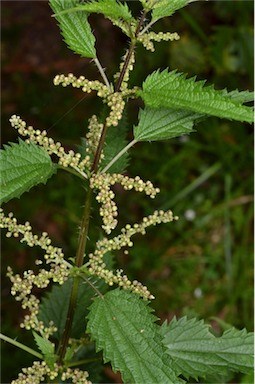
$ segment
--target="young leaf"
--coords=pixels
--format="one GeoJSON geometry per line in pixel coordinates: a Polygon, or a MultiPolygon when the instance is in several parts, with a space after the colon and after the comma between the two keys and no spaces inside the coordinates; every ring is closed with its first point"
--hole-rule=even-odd
{"type": "Polygon", "coordinates": [[[187,378],[192,377],[196,379],[200,376],[204,377],[208,375],[219,374],[224,376],[230,371],[234,371],[248,373],[252,370],[253,364],[253,334],[249,333],[245,330],[240,331],[233,328],[224,332],[221,337],[215,337],[208,329],[209,326],[200,321],[193,319],[189,320],[185,317],[178,320],[174,318],[169,325],[163,324],[161,328],[161,334],[163,337],[163,343],[167,348],[167,354],[169,354],[170,362],[174,363],[178,370],[178,374],[182,374],[187,378]]]}
{"type": "Polygon", "coordinates": [[[5,145],[3,150],[0,151],[0,168],[1,176],[0,187],[1,185],[0,199],[1,203],[6,202],[13,198],[17,198],[21,196],[21,194],[27,191],[32,187],[40,183],[46,183],[48,179],[56,172],[56,168],[52,162],[50,157],[46,151],[43,148],[39,147],[32,143],[29,144],[19,139],[19,143],[10,143],[10,146],[5,145]]]}
{"type": "Polygon", "coordinates": [[[32,332],[36,343],[38,347],[42,353],[47,364],[53,369],[55,361],[56,361],[56,356],[54,353],[55,347],[53,343],[37,334],[35,331],[32,332]]]}
{"type": "Polygon", "coordinates": [[[93,0],[95,1],[90,1],[82,4],[80,3],[76,7],[68,9],[68,11],[65,11],[58,15],[55,16],[59,16],[64,14],[73,12],[85,11],[87,13],[98,13],[102,14],[106,17],[109,17],[117,20],[120,19],[127,21],[129,21],[132,19],[132,15],[126,3],[124,4],[119,3],[115,0],[93,0]]]}
{"type": "Polygon", "coordinates": [[[103,350],[105,363],[110,360],[114,371],[120,371],[123,379],[125,383],[159,383],[163,384],[168,383],[181,383],[182,381],[176,375],[171,365],[166,363],[164,351],[155,321],[157,319],[151,313],[152,310],[148,307],[147,303],[134,294],[120,289],[116,289],[109,292],[102,297],[96,298],[90,309],[89,318],[87,329],[96,342],[97,350],[103,350]]]}
{"type": "MultiPolygon", "coordinates": [[[[165,70],[162,72],[157,71],[148,76],[143,84],[143,89],[137,92],[142,97],[146,105],[155,108],[168,108],[187,109],[192,111],[198,113],[216,116],[222,118],[232,119],[240,121],[253,122],[253,110],[251,107],[243,106],[238,97],[236,91],[229,93],[225,90],[221,91],[217,91],[211,86],[204,87],[205,81],[195,81],[195,78],[186,79],[185,75],[175,71],[169,72],[165,70]]],[[[240,100],[245,97],[241,91],[240,100]]]]}
{"type": "Polygon", "coordinates": [[[152,17],[152,21],[155,22],[161,18],[168,16],[170,16],[177,10],[185,6],[189,3],[196,0],[170,0],[172,1],[166,0],[156,0],[154,7],[153,5],[152,17]]]}
{"type": "Polygon", "coordinates": [[[134,127],[134,138],[138,141],[149,141],[164,140],[169,139],[186,134],[191,133],[193,130],[194,121],[203,115],[186,110],[164,109],[154,109],[146,106],[144,110],[140,110],[139,115],[139,121],[138,126],[134,127]]]}
{"type": "Polygon", "coordinates": [[[95,42],[95,38],[92,32],[89,24],[87,18],[87,13],[83,11],[79,12],[69,12],[61,14],[62,11],[67,11],[74,8],[80,4],[78,0],[49,0],[49,3],[55,14],[56,19],[59,21],[62,34],[66,43],[70,49],[84,57],[95,58],[96,56],[96,51],[94,46],[95,42]]]}

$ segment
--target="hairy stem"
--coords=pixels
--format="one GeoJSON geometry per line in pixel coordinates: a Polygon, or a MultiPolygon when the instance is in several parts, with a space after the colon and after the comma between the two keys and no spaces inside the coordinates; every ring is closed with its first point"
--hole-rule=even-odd
{"type": "MultiPolygon", "coordinates": [[[[74,276],[73,280],[67,315],[65,327],[63,335],[58,348],[58,363],[61,365],[64,359],[70,336],[73,321],[74,313],[77,301],[78,291],[80,279],[79,276],[74,276]]],[[[76,267],[81,267],[83,264],[88,233],[90,214],[91,204],[92,190],[89,188],[86,198],[80,230],[79,236],[78,245],[76,256],[76,261],[75,263],[76,267]]]]}
{"type": "Polygon", "coordinates": [[[145,19],[146,13],[147,12],[144,12],[141,17],[137,26],[134,37],[131,41],[130,47],[127,55],[121,72],[117,83],[115,88],[115,92],[117,92],[120,90],[121,86],[122,83],[130,60],[136,44],[136,39],[140,31],[142,25],[145,19]]]}
{"type": "Polygon", "coordinates": [[[108,127],[107,128],[106,121],[105,121],[102,132],[98,145],[94,159],[94,161],[91,170],[93,172],[97,172],[98,167],[101,153],[102,151],[106,136],[108,127]]]}

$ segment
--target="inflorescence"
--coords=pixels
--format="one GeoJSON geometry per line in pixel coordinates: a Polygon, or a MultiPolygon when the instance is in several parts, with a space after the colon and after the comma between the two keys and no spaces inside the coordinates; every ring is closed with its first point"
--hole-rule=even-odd
{"type": "Polygon", "coordinates": [[[77,384],[93,384],[87,379],[89,375],[87,371],[83,371],[79,369],[74,369],[68,368],[63,371],[63,368],[55,364],[53,369],[49,368],[45,361],[40,362],[36,360],[31,367],[26,368],[22,368],[22,373],[19,372],[18,379],[12,381],[11,384],[39,384],[47,379],[54,380],[60,375],[62,382],[69,379],[73,380],[70,382],[77,384]]]}
{"type": "Polygon", "coordinates": [[[159,188],[155,188],[151,182],[149,181],[144,182],[138,175],[134,179],[120,174],[95,174],[91,176],[90,180],[90,184],[91,188],[99,190],[96,199],[100,204],[101,202],[100,214],[103,220],[103,228],[107,234],[110,234],[112,230],[116,227],[117,223],[116,216],[117,218],[117,206],[113,199],[115,195],[111,188],[114,184],[119,183],[122,185],[125,190],[129,190],[134,189],[139,192],[144,192],[153,199],[159,191],[159,188]]]}
{"type": "Polygon", "coordinates": [[[125,104],[123,97],[132,94],[133,90],[127,90],[126,93],[113,92],[112,90],[109,90],[107,86],[97,80],[92,81],[86,79],[83,75],[78,78],[71,73],[66,76],[64,74],[58,75],[54,78],[54,84],[57,85],[62,84],[63,87],[70,85],[76,88],[82,88],[83,92],[89,93],[94,90],[97,91],[97,95],[102,98],[103,102],[107,104],[110,108],[110,112],[106,120],[106,126],[117,126],[119,121],[122,116],[125,104]]]}
{"type": "Polygon", "coordinates": [[[41,146],[47,151],[49,155],[55,154],[59,159],[58,164],[64,167],[71,167],[81,174],[87,178],[87,176],[84,172],[85,168],[89,168],[90,164],[90,157],[88,156],[81,160],[81,153],[76,153],[71,149],[67,154],[64,148],[59,141],[55,143],[53,139],[48,137],[46,130],[41,131],[37,129],[36,131],[32,126],[27,126],[25,121],[21,120],[20,116],[13,115],[10,119],[10,122],[13,127],[18,130],[18,133],[23,136],[28,136],[27,143],[32,142],[41,146]]]}
{"type": "Polygon", "coordinates": [[[154,52],[155,50],[154,46],[153,41],[159,42],[163,40],[164,41],[172,41],[181,39],[177,32],[172,33],[168,32],[165,33],[161,32],[157,33],[153,32],[148,32],[150,33],[145,33],[138,36],[138,41],[142,43],[145,48],[150,51],[154,52]]]}
{"type": "MultiPolygon", "coordinates": [[[[44,258],[46,264],[50,266],[50,270],[40,269],[36,275],[32,270],[25,271],[22,278],[19,274],[14,275],[12,270],[9,266],[7,274],[12,283],[11,294],[14,295],[17,301],[21,301],[23,309],[28,309],[30,314],[25,316],[24,321],[20,326],[29,329],[34,329],[40,332],[43,336],[47,338],[57,330],[52,323],[49,327],[44,327],[43,322],[38,320],[37,316],[39,311],[39,300],[31,293],[34,286],[41,288],[46,288],[49,284],[51,280],[59,284],[63,284],[68,279],[70,266],[64,259],[63,249],[55,247],[52,245],[47,233],[45,232],[39,237],[33,234],[31,226],[29,222],[19,225],[11,212],[7,217],[4,214],[1,208],[0,210],[0,228],[6,228],[7,230],[6,236],[22,237],[20,241],[25,242],[31,247],[38,246],[45,251],[44,258]]],[[[35,264],[40,265],[43,260],[36,260],[35,264]]]]}
{"type": "Polygon", "coordinates": [[[170,222],[174,220],[178,220],[178,217],[174,216],[173,215],[172,211],[161,211],[156,211],[151,215],[147,217],[144,217],[142,223],[133,225],[127,224],[125,228],[123,228],[120,235],[110,239],[105,238],[96,243],[96,249],[94,253],[89,254],[89,262],[87,265],[90,273],[95,274],[106,281],[110,285],[117,284],[125,289],[129,289],[143,297],[145,300],[154,299],[154,297],[148,290],[146,286],[144,286],[136,280],[132,282],[129,280],[127,276],[122,274],[123,270],[117,270],[116,276],[112,271],[106,269],[106,266],[102,257],[108,252],[114,250],[119,250],[124,247],[132,247],[133,243],[130,238],[135,234],[139,233],[144,235],[146,232],[146,228],[152,225],[157,225],[157,224],[170,222]]]}

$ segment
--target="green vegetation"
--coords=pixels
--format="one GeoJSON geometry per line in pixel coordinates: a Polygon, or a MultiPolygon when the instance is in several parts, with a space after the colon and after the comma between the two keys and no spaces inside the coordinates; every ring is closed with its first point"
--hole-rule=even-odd
{"type": "MultiPolygon", "coordinates": [[[[6,145],[1,153],[2,186],[1,190],[4,212],[14,211],[16,216],[1,213],[1,226],[7,229],[7,236],[22,237],[17,249],[10,239],[6,245],[8,275],[12,283],[12,292],[31,313],[22,320],[22,314],[12,319],[13,299],[6,297],[5,312],[2,332],[14,339],[2,335],[3,339],[44,360],[46,364],[35,363],[31,371],[24,371],[27,382],[40,382],[46,376],[48,381],[106,382],[107,371],[102,361],[110,362],[114,371],[120,371],[123,382],[180,382],[200,379],[204,382],[252,382],[252,334],[243,329],[252,330],[252,217],[251,127],[242,122],[252,123],[252,93],[235,89],[250,89],[252,82],[251,59],[252,37],[250,14],[252,3],[245,8],[240,2],[219,4],[193,3],[177,0],[166,6],[163,0],[120,3],[102,0],[81,4],[74,0],[63,1],[51,0],[50,4],[69,48],[80,55],[92,58],[98,70],[78,70],[77,75],[57,75],[53,83],[73,86],[66,90],[53,90],[47,76],[31,73],[31,79],[20,92],[22,100],[12,113],[18,113],[29,120],[30,110],[34,129],[14,114],[10,120],[13,127],[30,142],[6,145]],[[105,21],[110,32],[109,19],[115,26],[113,30],[124,50],[123,33],[130,39],[126,52],[118,68],[120,48],[106,50],[105,21]],[[51,288],[40,304],[30,294],[32,290],[40,300],[39,288],[45,288],[51,280],[51,288]],[[30,337],[23,334],[16,340],[17,327],[21,321],[26,329],[35,329],[30,337]],[[222,23],[209,30],[203,12],[211,19],[216,18],[222,23]],[[207,325],[196,317],[205,319],[214,326],[210,333],[207,325]],[[170,222],[152,229],[148,226],[170,222]],[[34,248],[28,252],[24,242],[34,248]],[[161,321],[150,313],[154,310],[161,321]],[[189,77],[199,74],[199,80],[189,77]],[[201,78],[209,78],[205,85],[201,78]],[[81,228],[77,242],[77,228],[81,228]],[[115,215],[118,206],[118,223],[115,215]],[[229,19],[235,14],[228,28],[229,19]]],[[[32,366],[34,358],[23,352],[17,355],[17,375],[22,367],[32,366]]],[[[2,381],[11,381],[16,376],[8,374],[8,362],[4,360],[2,381]]],[[[12,79],[16,86],[22,83],[17,69],[12,79]]],[[[6,143],[16,141],[16,137],[6,135],[6,143]]],[[[3,116],[8,120],[10,107],[5,107],[3,116]]],[[[13,104],[19,103],[16,95],[12,95],[13,104]]],[[[90,63],[77,57],[77,63],[90,63]]]]}

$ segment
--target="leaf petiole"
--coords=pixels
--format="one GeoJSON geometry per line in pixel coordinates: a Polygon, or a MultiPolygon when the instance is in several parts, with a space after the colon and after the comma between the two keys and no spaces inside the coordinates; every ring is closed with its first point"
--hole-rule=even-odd
{"type": "Polygon", "coordinates": [[[0,334],[0,339],[4,340],[4,341],[8,342],[13,345],[39,358],[39,359],[43,359],[43,355],[27,346],[1,333],[0,334]]]}
{"type": "Polygon", "coordinates": [[[136,139],[133,139],[130,143],[121,150],[108,164],[101,172],[102,173],[103,173],[107,172],[110,167],[122,156],[134,145],[138,142],[136,139]]]}

